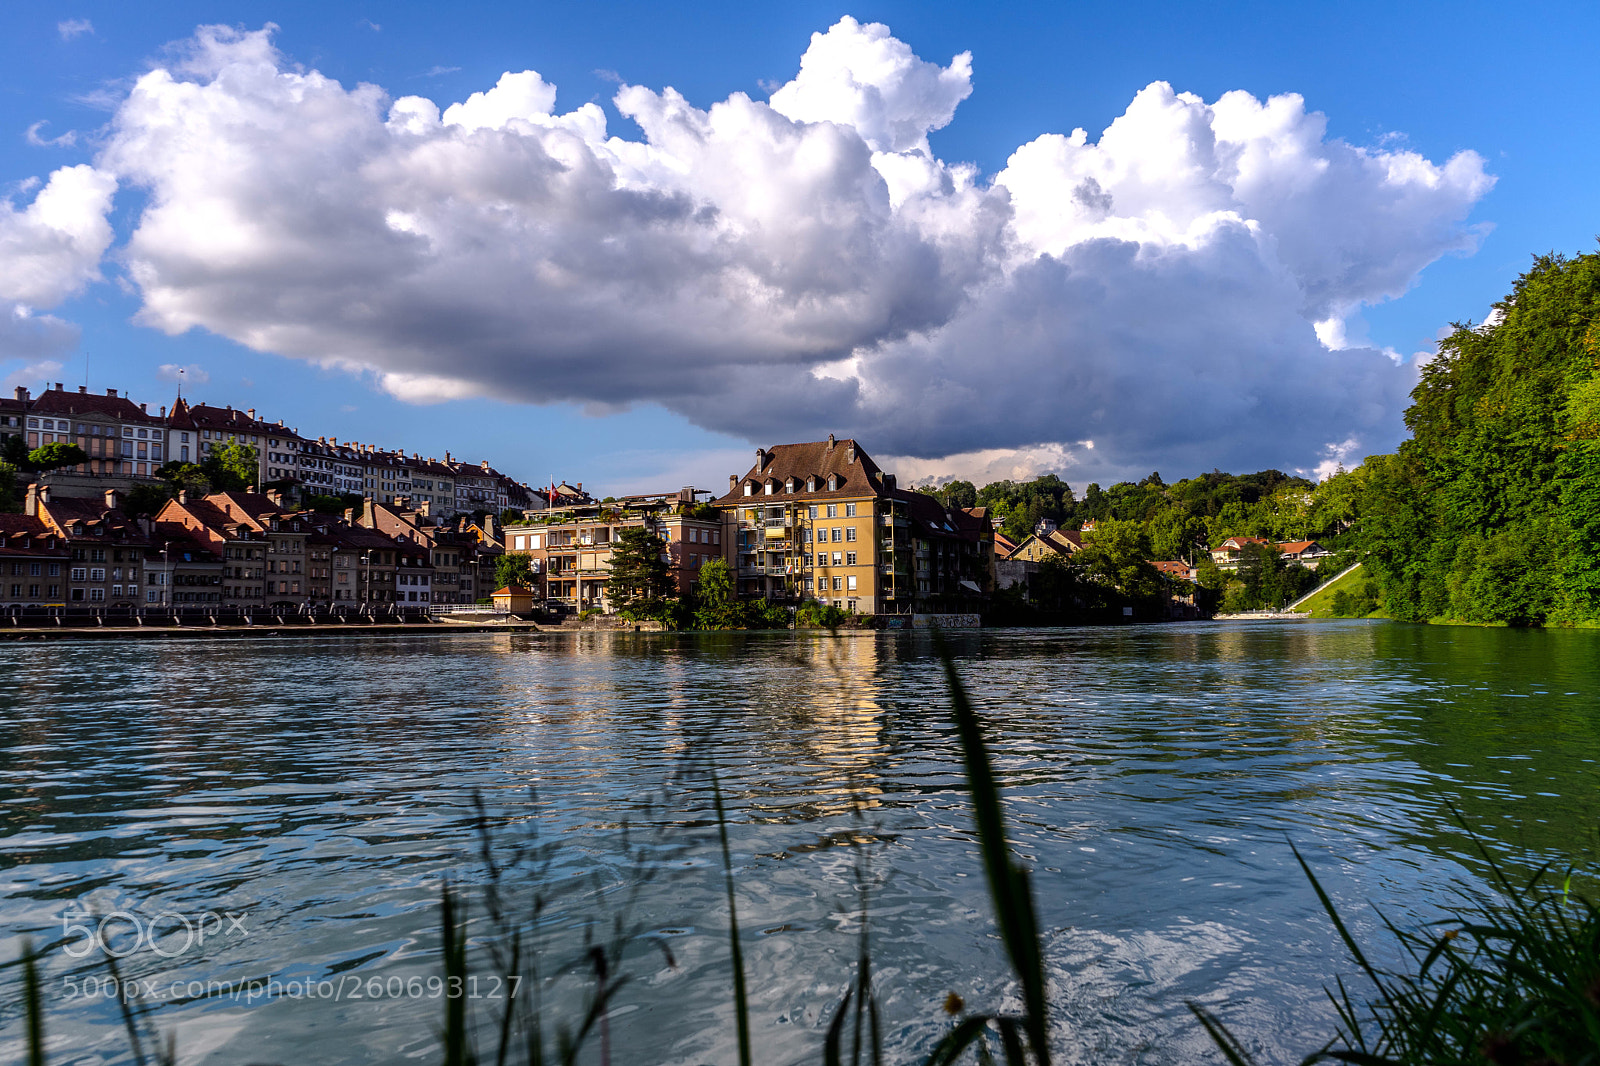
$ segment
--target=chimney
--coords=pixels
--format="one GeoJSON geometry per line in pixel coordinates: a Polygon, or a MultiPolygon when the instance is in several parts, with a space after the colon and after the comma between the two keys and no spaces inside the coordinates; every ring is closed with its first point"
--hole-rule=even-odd
{"type": "Polygon", "coordinates": [[[277,507],[281,507],[283,503],[283,499],[282,492],[277,489],[270,489],[266,494],[267,498],[277,507]]]}
{"type": "Polygon", "coordinates": [[[418,505],[417,510],[418,514],[426,519],[431,514],[430,499],[422,499],[418,505]]]}
{"type": "Polygon", "coordinates": [[[355,520],[354,516],[355,512],[353,508],[346,508],[343,513],[344,520],[347,525],[355,525],[355,520]]]}
{"type": "Polygon", "coordinates": [[[854,442],[852,441],[848,449],[847,456],[847,463],[854,464],[856,460],[856,448],[854,442]]]}
{"type": "Polygon", "coordinates": [[[164,421],[167,414],[167,410],[164,404],[160,408],[160,416],[164,421]]]}
{"type": "Polygon", "coordinates": [[[579,493],[582,493],[583,489],[583,484],[581,481],[576,483],[576,488],[579,493]]]}
{"type": "Polygon", "coordinates": [[[251,420],[255,420],[256,414],[256,409],[248,409],[247,414],[251,420]]]}
{"type": "Polygon", "coordinates": [[[37,496],[40,503],[46,503],[50,502],[50,484],[41,484],[38,488],[37,496]]]}
{"type": "Polygon", "coordinates": [[[257,488],[256,484],[247,485],[245,492],[249,494],[256,494],[257,488]]]}
{"type": "Polygon", "coordinates": [[[54,390],[60,392],[58,391],[63,391],[63,384],[57,381],[54,385],[54,390]]]}
{"type": "Polygon", "coordinates": [[[15,400],[22,402],[28,402],[30,398],[29,390],[25,387],[21,386],[17,386],[15,390],[15,400]]]}
{"type": "Polygon", "coordinates": [[[107,396],[112,398],[116,398],[118,394],[116,389],[112,388],[107,388],[107,396]]]}
{"type": "Polygon", "coordinates": [[[486,516],[484,522],[484,532],[492,539],[499,540],[499,535],[496,516],[491,513],[486,516]]]}
{"type": "Polygon", "coordinates": [[[891,473],[884,473],[882,476],[883,485],[886,490],[893,491],[896,487],[896,475],[891,473]]]}
{"type": "Polygon", "coordinates": [[[114,488],[110,488],[105,491],[104,495],[105,505],[108,510],[116,510],[119,504],[118,497],[118,491],[114,488]]]}
{"type": "Polygon", "coordinates": [[[362,518],[360,524],[368,528],[376,529],[375,509],[373,497],[365,497],[363,501],[362,518]]]}
{"type": "Polygon", "coordinates": [[[177,500],[180,504],[186,505],[188,501],[188,496],[187,489],[180,489],[178,493],[177,500]]]}
{"type": "Polygon", "coordinates": [[[148,414],[147,406],[144,402],[139,405],[141,413],[148,414]]]}
{"type": "Polygon", "coordinates": [[[734,474],[729,474],[729,488],[728,490],[730,495],[737,491],[738,477],[734,474]]]}
{"type": "Polygon", "coordinates": [[[830,433],[827,439],[827,451],[831,452],[834,449],[836,442],[834,434],[830,433]]]}
{"type": "Polygon", "coordinates": [[[87,386],[79,386],[78,390],[80,394],[87,394],[87,386]]]}
{"type": "Polygon", "coordinates": [[[31,483],[27,486],[25,501],[25,515],[37,518],[40,486],[36,483],[31,483]]]}
{"type": "Polygon", "coordinates": [[[767,454],[763,448],[758,447],[755,452],[756,458],[756,468],[759,472],[766,464],[767,454]]]}

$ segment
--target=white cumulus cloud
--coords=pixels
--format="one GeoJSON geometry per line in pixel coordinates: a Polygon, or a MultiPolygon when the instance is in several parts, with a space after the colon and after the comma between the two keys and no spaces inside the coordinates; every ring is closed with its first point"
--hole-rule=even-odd
{"type": "Polygon", "coordinates": [[[57,27],[58,33],[62,40],[70,41],[79,36],[87,34],[92,35],[94,31],[92,23],[88,18],[74,18],[58,22],[57,27]]]}
{"type": "Polygon", "coordinates": [[[643,132],[637,141],[613,135],[599,105],[560,112],[555,88],[534,71],[508,72],[492,87],[451,105],[338,82],[285,61],[264,31],[202,27],[179,61],[141,76],[118,111],[99,166],[149,193],[124,255],[143,299],[140,321],[175,334],[199,326],[255,348],[371,374],[392,393],[416,403],[476,394],[605,408],[654,400],[704,426],[767,443],[849,432],[879,452],[930,463],[950,455],[1002,469],[996,450],[1120,472],[1270,465],[1314,469],[1332,441],[1391,446],[1414,371],[1367,347],[1338,348],[1360,307],[1401,295],[1439,255],[1471,251],[1478,234],[1463,221],[1494,180],[1470,150],[1438,164],[1406,150],[1344,144],[1299,97],[1228,93],[1211,103],[1154,83],[1100,134],[1046,134],[1021,147],[992,179],[933,156],[927,139],[972,91],[971,56],[927,63],[882,26],[846,19],[812,38],[796,76],[761,103],[740,92],[702,108],[672,90],[621,84],[611,102],[643,132]]]}
{"type": "Polygon", "coordinates": [[[112,176],[85,164],[57,169],[27,204],[20,208],[10,199],[0,200],[0,357],[36,357],[64,352],[75,344],[80,334],[76,326],[37,310],[52,308],[99,276],[99,261],[114,237],[107,217],[116,185],[112,176]]]}

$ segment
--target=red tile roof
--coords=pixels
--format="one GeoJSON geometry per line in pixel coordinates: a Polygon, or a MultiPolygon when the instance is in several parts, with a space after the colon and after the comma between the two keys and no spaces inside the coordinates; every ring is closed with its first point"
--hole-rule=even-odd
{"type": "Polygon", "coordinates": [[[90,417],[153,425],[161,425],[160,418],[143,410],[124,396],[52,389],[44,392],[32,402],[29,414],[47,417],[53,416],[90,417]]]}

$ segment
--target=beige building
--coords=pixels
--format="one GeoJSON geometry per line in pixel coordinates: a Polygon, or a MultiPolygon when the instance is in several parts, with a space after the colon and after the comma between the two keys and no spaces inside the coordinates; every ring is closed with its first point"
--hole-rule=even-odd
{"type": "Polygon", "coordinates": [[[797,602],[808,598],[863,614],[903,614],[915,612],[970,612],[978,610],[993,585],[993,530],[983,512],[947,508],[931,495],[900,490],[854,440],[837,440],[831,434],[828,440],[758,449],[754,466],[742,477],[730,476],[729,493],[712,503],[723,512],[723,530],[736,570],[739,595],[797,602]]]}
{"type": "Polygon", "coordinates": [[[698,571],[711,560],[724,557],[724,529],[719,513],[696,498],[710,494],[687,487],[677,492],[631,496],[605,503],[591,503],[541,512],[530,522],[505,527],[503,542],[507,553],[528,555],[533,571],[533,584],[544,600],[579,609],[593,607],[610,610],[606,587],[610,575],[611,553],[623,529],[644,527],[664,539],[664,556],[680,597],[692,596],[698,586],[698,571]]]}

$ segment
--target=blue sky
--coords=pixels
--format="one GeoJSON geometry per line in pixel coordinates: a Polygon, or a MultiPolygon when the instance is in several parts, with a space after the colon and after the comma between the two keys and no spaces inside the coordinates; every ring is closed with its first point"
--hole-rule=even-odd
{"type": "MultiPolygon", "coordinates": [[[[1441,168],[1460,151],[1475,152],[1487,177],[1454,201],[1372,219],[1439,232],[1414,246],[1339,252],[1372,265],[1392,256],[1405,260],[1398,299],[1392,272],[1343,298],[1343,347],[1369,346],[1410,357],[1452,319],[1480,319],[1537,251],[1590,251],[1599,228],[1594,175],[1600,171],[1594,113],[1600,10],[1591,4],[1510,5],[1175,5],[747,4],[641,5],[237,3],[11,5],[0,18],[0,185],[20,211],[57,167],[104,161],[112,119],[139,75],[180,55],[171,48],[208,23],[257,30],[270,21],[283,70],[317,70],[349,91],[362,82],[446,106],[492,88],[503,73],[533,70],[557,88],[555,114],[591,101],[604,110],[609,134],[635,141],[646,135],[613,101],[619,81],[657,91],[670,85],[700,109],[742,92],[759,102],[795,76],[812,37],[847,17],[883,24],[919,58],[942,67],[971,52],[970,90],[946,126],[930,118],[926,144],[942,165],[973,164],[983,187],[1024,143],[1082,126],[1091,145],[1152,81],[1212,103],[1234,89],[1264,100],[1290,92],[1326,117],[1326,141],[1418,156],[1441,168]]],[[[1262,389],[1250,408],[1263,433],[1221,443],[1215,433],[1174,434],[1184,389],[1165,408],[1111,387],[1090,407],[1074,407],[1071,394],[1107,378],[1107,371],[1061,372],[1118,332],[1073,316],[1042,318],[1018,297],[957,320],[953,308],[993,281],[954,279],[947,309],[884,312],[911,325],[841,331],[836,352],[809,333],[741,343],[727,364],[740,387],[686,399],[653,377],[706,340],[693,329],[640,361],[607,347],[639,347],[641,333],[611,334],[597,297],[593,335],[556,352],[532,340],[525,360],[512,340],[460,358],[477,366],[468,398],[414,405],[377,386],[377,375],[311,365],[306,350],[337,360],[350,335],[329,330],[304,343],[297,359],[255,350],[222,335],[263,328],[207,302],[196,327],[176,335],[133,321],[147,297],[133,280],[127,245],[155,186],[122,180],[110,216],[115,236],[95,280],[41,312],[81,328],[81,338],[52,354],[68,387],[120,388],[155,406],[173,395],[158,366],[199,366],[210,382],[186,389],[192,398],[253,408],[308,432],[493,462],[532,483],[561,477],[610,491],[721,484],[754,447],[831,431],[856,434],[872,452],[905,456],[909,474],[979,476],[1053,468],[1080,487],[1159,464],[1169,479],[1220,466],[1317,466],[1320,437],[1278,447],[1304,417],[1295,394],[1262,389]],[[944,402],[907,389],[930,366],[1008,358],[1009,325],[1025,319],[1052,334],[1052,343],[1014,356],[1046,369],[1044,395],[944,402]],[[817,368],[857,344],[883,354],[850,387],[886,386],[894,411],[830,393],[812,404],[795,400],[817,368]],[[488,399],[514,380],[525,398],[549,399],[537,383],[554,375],[568,399],[524,403],[488,399]],[[1139,439],[1115,444],[1108,424],[1138,429],[1139,439]],[[955,429],[968,409],[983,432],[955,429]],[[585,359],[596,368],[588,379],[570,365],[585,359]],[[1061,394],[1058,423],[1050,415],[1050,392],[1061,394]],[[607,391],[621,377],[639,385],[607,391]]],[[[1125,282],[1148,285],[1153,308],[1183,284],[1196,289],[1157,313],[1180,320],[1193,309],[1194,361],[1221,360],[1247,344],[1206,317],[1223,306],[1234,323],[1256,297],[1227,304],[1231,260],[1212,257],[1125,282]]],[[[1370,412],[1341,458],[1392,446],[1406,382],[1373,369],[1312,371],[1296,388],[1344,396],[1318,430],[1332,446],[1370,388],[1370,412]]],[[[1071,243],[1040,253],[1076,278],[1046,303],[1066,302],[1087,277],[1122,286],[1102,247],[1071,243]]],[[[1159,380],[1172,372],[1171,338],[1130,339],[1105,364],[1159,380]]],[[[447,325],[404,372],[454,375],[447,325]]],[[[1337,232],[1338,196],[1308,207],[1268,237],[1287,243],[1313,212],[1325,232],[1337,232]]],[[[0,372],[37,389],[38,353],[1,352],[0,372]]],[[[1264,317],[1239,334],[1282,348],[1287,328],[1264,317]]],[[[543,319],[509,317],[495,330],[536,334],[543,319]]],[[[1004,275],[1020,291],[1035,283],[1009,260],[1004,275]]],[[[1112,291],[1103,313],[1138,316],[1112,291]]],[[[1356,186],[1345,195],[1358,216],[1371,190],[1356,186]]],[[[945,395],[974,387],[953,371],[945,395]]],[[[1281,382],[1286,371],[1266,361],[1261,376],[1281,382]]]]}

